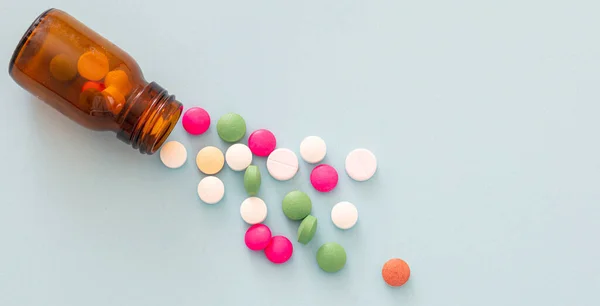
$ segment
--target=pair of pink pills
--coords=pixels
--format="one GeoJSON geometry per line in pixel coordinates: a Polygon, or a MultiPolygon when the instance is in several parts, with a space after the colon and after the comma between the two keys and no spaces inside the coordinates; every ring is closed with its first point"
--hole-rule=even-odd
{"type": "Polygon", "coordinates": [[[270,262],[277,264],[281,264],[286,262],[291,258],[293,251],[293,246],[290,240],[284,236],[273,236],[269,228],[263,224],[254,224],[246,231],[245,238],[245,244],[250,250],[257,251],[264,250],[265,255],[270,262]]]}

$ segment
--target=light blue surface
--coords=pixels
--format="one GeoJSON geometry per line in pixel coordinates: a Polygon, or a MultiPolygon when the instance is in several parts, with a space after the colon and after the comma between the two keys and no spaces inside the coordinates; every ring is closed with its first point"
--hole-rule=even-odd
{"type": "MultiPolygon", "coordinates": [[[[64,0],[51,3],[73,15],[136,57],[148,80],[154,80],[176,95],[187,106],[204,106],[214,118],[209,134],[190,138],[179,125],[170,138],[185,143],[190,157],[184,168],[172,172],[161,164],[158,155],[144,157],[111,135],[85,130],[29,95],[2,72],[0,79],[2,98],[2,159],[0,229],[0,306],[126,305],[131,306],[176,305],[400,305],[599,306],[600,270],[598,235],[600,228],[600,120],[600,77],[599,2],[594,0],[426,1],[274,1],[104,0],[99,2],[64,0]],[[244,115],[249,129],[268,128],[276,133],[280,147],[298,148],[303,137],[315,134],[326,139],[329,149],[326,161],[340,170],[340,184],[332,194],[316,194],[308,182],[310,167],[304,163],[294,181],[279,183],[267,176],[264,159],[257,159],[264,176],[260,194],[270,207],[267,223],[275,233],[294,237],[298,223],[287,221],[279,206],[284,193],[298,188],[311,194],[320,228],[309,246],[297,244],[292,260],[281,266],[270,265],[261,254],[249,252],[242,243],[246,226],[239,216],[239,205],[244,198],[242,175],[226,169],[217,175],[226,183],[226,198],[217,206],[201,204],[195,190],[202,176],[193,164],[196,152],[205,145],[227,146],[217,138],[214,124],[220,115],[232,111],[244,115]],[[345,155],[356,147],[368,147],[378,156],[380,169],[370,182],[354,183],[342,172],[345,155]],[[348,250],[347,267],[336,275],[319,271],[314,256],[320,243],[337,241],[348,250]],[[391,257],[402,257],[412,266],[412,279],[403,288],[389,288],[381,281],[380,266],[391,257]],[[356,203],[360,217],[356,227],[346,232],[335,229],[329,218],[331,206],[342,199],[356,203]]],[[[0,4],[0,58],[7,64],[15,46],[28,25],[50,4],[43,0],[5,1],[0,4]]]]}

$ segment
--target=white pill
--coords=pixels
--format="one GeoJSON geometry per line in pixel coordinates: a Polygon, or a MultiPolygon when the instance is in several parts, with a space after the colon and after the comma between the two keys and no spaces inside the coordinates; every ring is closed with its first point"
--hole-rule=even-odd
{"type": "Polygon", "coordinates": [[[274,178],[278,180],[283,181],[291,179],[297,173],[298,169],[298,159],[295,153],[289,149],[283,148],[274,150],[268,157],[267,162],[267,169],[270,175],[274,178]]]}
{"type": "Polygon", "coordinates": [[[377,161],[375,155],[370,151],[366,149],[355,149],[349,153],[345,161],[345,168],[348,175],[353,179],[357,181],[365,181],[371,178],[375,173],[377,169],[377,161]]]}
{"type": "Polygon", "coordinates": [[[170,141],[163,145],[160,151],[160,158],[164,165],[170,168],[178,168],[182,166],[186,162],[187,158],[187,152],[184,146],[180,142],[174,141],[170,141]]]}
{"type": "Polygon", "coordinates": [[[224,194],[224,185],[222,181],[218,178],[214,176],[208,176],[203,178],[198,185],[197,191],[199,196],[202,201],[208,204],[215,204],[219,202],[223,198],[224,194]]]}
{"type": "Polygon", "coordinates": [[[249,197],[243,201],[240,207],[240,213],[243,220],[249,224],[255,224],[263,222],[267,216],[267,207],[264,201],[257,197],[249,197]]]}
{"type": "Polygon", "coordinates": [[[356,207],[352,203],[343,201],[339,203],[334,206],[331,212],[331,218],[336,227],[343,229],[349,229],[353,227],[357,223],[358,217],[358,212],[356,207]]]}
{"type": "Polygon", "coordinates": [[[229,147],[226,152],[225,157],[227,163],[230,168],[235,171],[241,171],[246,169],[252,162],[253,156],[251,150],[245,144],[237,143],[229,147]]]}
{"type": "Polygon", "coordinates": [[[323,160],[326,154],[327,150],[326,144],[324,140],[317,136],[309,136],[302,141],[300,145],[300,154],[303,159],[308,163],[314,164],[319,162],[323,160]]]}

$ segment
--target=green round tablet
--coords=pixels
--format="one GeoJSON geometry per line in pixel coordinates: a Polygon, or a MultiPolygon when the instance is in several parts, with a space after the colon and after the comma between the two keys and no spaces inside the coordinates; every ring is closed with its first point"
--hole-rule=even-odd
{"type": "Polygon", "coordinates": [[[261,184],[261,175],[258,166],[251,165],[246,168],[244,175],[244,187],[249,196],[253,196],[257,195],[261,184]]]}
{"type": "Polygon", "coordinates": [[[336,272],[342,269],[345,265],[347,257],[344,248],[340,245],[334,242],[324,244],[318,249],[316,257],[319,267],[323,270],[330,273],[336,272]]]}
{"type": "Polygon", "coordinates": [[[309,243],[311,241],[315,234],[317,229],[317,218],[311,215],[308,215],[301,223],[298,229],[298,242],[305,244],[309,243]]]}
{"type": "Polygon", "coordinates": [[[282,206],[283,212],[289,219],[294,220],[301,220],[310,214],[312,208],[312,204],[311,200],[306,193],[299,191],[292,191],[285,196],[282,202],[282,206]]]}
{"type": "Polygon", "coordinates": [[[246,132],[246,125],[245,121],[239,114],[233,113],[229,113],[222,116],[218,121],[216,126],[219,137],[223,140],[231,143],[236,142],[243,138],[246,132]]]}

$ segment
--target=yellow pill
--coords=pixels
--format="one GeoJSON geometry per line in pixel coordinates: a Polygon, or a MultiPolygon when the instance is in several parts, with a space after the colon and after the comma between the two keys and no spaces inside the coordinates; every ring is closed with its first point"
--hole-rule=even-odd
{"type": "Polygon", "coordinates": [[[196,157],[196,163],[200,171],[208,175],[212,175],[217,173],[223,168],[224,164],[224,156],[221,150],[213,146],[207,146],[199,151],[196,157]]]}
{"type": "Polygon", "coordinates": [[[59,54],[54,57],[50,62],[49,69],[51,73],[54,78],[60,81],[67,81],[72,79],[76,76],[77,72],[76,63],[74,59],[70,57],[65,54],[59,54]]]}
{"type": "Polygon", "coordinates": [[[80,56],[77,64],[77,68],[80,75],[85,78],[92,81],[96,81],[100,80],[108,73],[109,69],[109,63],[108,58],[104,54],[97,51],[89,51],[80,56]]]}
{"type": "Polygon", "coordinates": [[[117,88],[113,86],[108,87],[102,91],[103,95],[107,97],[108,109],[114,114],[119,114],[123,107],[125,103],[125,98],[117,88]]]}
{"type": "Polygon", "coordinates": [[[127,73],[121,70],[112,70],[106,75],[104,83],[107,87],[112,86],[116,87],[124,96],[130,93],[132,87],[128,77],[127,73]]]}

